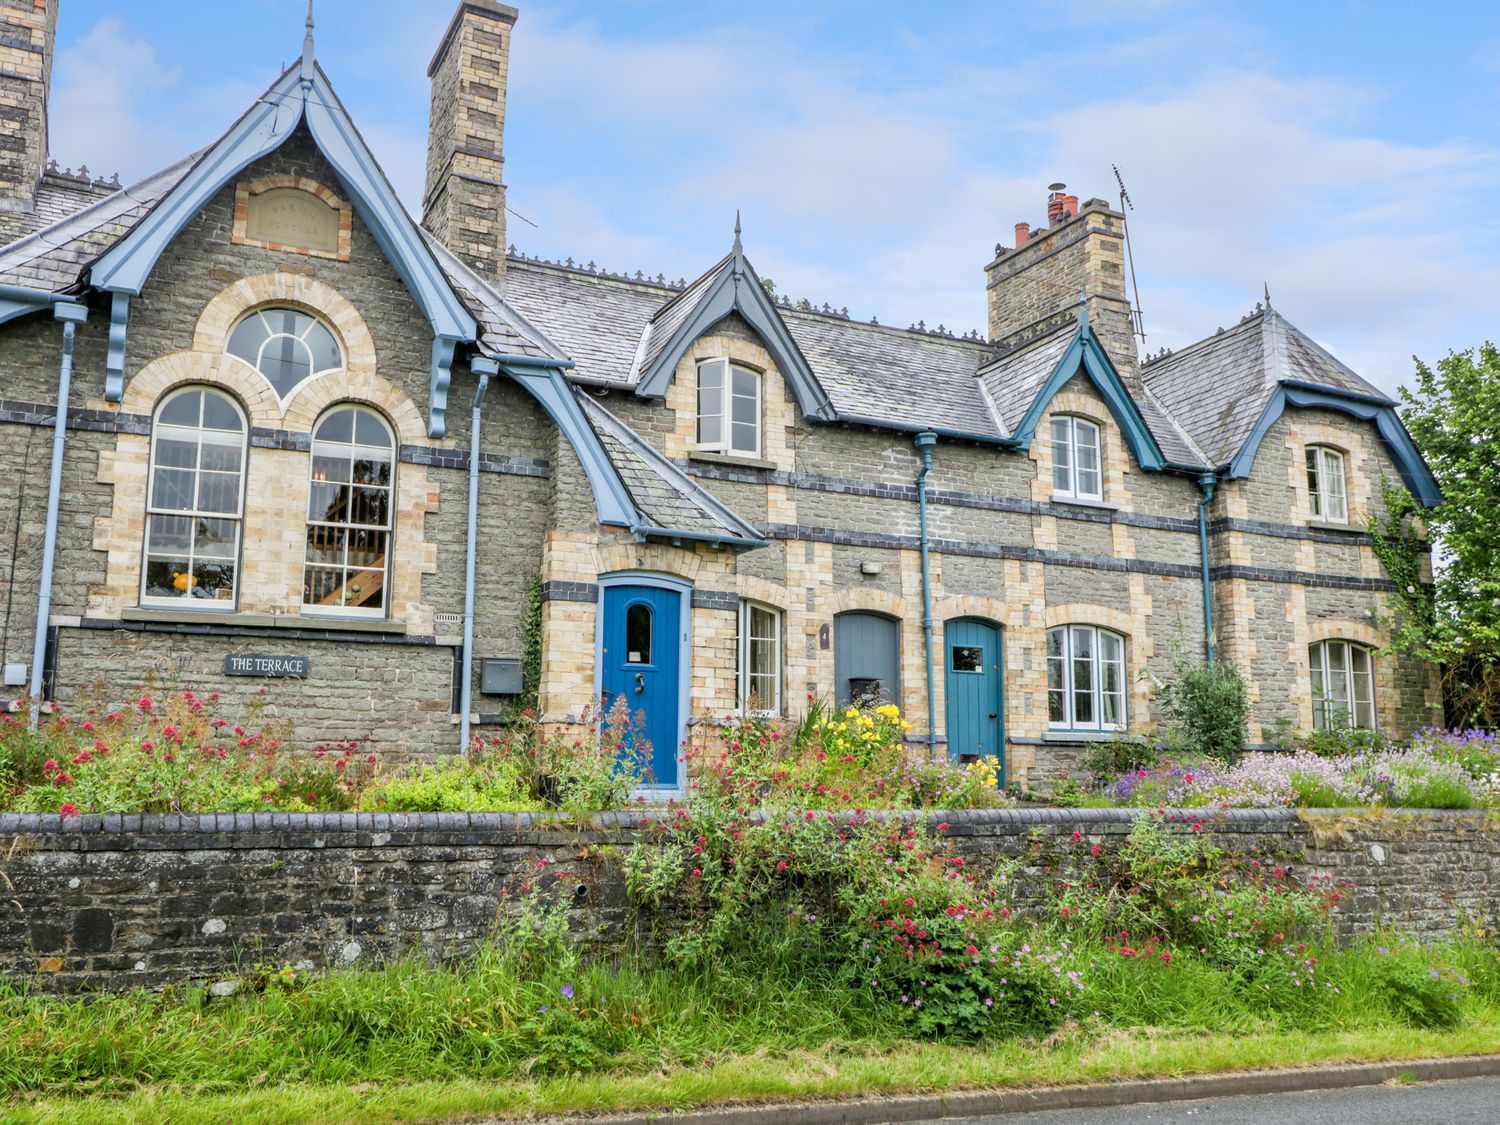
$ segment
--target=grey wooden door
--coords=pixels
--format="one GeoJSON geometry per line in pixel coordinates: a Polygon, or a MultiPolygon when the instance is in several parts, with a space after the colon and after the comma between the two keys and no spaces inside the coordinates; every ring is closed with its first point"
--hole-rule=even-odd
{"type": "Polygon", "coordinates": [[[899,703],[900,692],[899,671],[899,623],[891,618],[871,613],[849,612],[835,616],[835,697],[839,706],[885,703],[899,703]]]}

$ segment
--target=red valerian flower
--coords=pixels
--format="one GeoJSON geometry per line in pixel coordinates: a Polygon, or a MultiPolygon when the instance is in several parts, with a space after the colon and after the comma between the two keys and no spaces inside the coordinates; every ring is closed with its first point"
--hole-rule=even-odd
{"type": "Polygon", "coordinates": [[[61,817],[67,817],[79,815],[79,810],[77,806],[71,803],[63,803],[59,810],[61,817]]]}

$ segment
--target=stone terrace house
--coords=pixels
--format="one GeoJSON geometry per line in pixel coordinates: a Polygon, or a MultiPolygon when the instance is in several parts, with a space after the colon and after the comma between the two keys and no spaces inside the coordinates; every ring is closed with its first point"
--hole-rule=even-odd
{"type": "Polygon", "coordinates": [[[1336,713],[1399,734],[1438,715],[1432,670],[1385,652],[1376,612],[1390,587],[1363,527],[1382,507],[1382,480],[1400,481],[1427,505],[1438,493],[1389,400],[1265,304],[1199,344],[1140,363],[1122,281],[1122,216],[1103,201],[1052,192],[1046,229],[1018,228],[987,264],[988,338],[887,326],[768,296],[740,241],[690,284],[633,278],[506,251],[502,142],[514,10],[492,0],[462,2],[433,57],[430,144],[421,223],[402,207],[315,59],[310,19],[302,54],[214,145],[126,188],[47,162],[47,106],[57,0],[0,0],[0,553],[5,581],[0,637],[8,691],[67,703],[150,679],[263,703],[293,721],[305,742],[353,737],[394,753],[457,751],[522,692],[521,657],[540,646],[539,707],[550,722],[576,722],[601,695],[644,711],[660,790],[683,786],[679,749],[697,721],[749,708],[795,715],[810,697],[897,701],[915,728],[954,755],[999,754],[1012,781],[1070,764],[1087,741],[1154,729],[1146,669],[1163,670],[1173,647],[1211,645],[1249,673],[1257,741],[1281,721],[1308,730],[1336,713]]]}

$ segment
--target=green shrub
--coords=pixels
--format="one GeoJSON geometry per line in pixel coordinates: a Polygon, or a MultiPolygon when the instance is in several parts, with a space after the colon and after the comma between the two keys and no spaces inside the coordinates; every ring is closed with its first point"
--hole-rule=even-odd
{"type": "Polygon", "coordinates": [[[1248,740],[1250,708],[1248,691],[1244,678],[1235,664],[1219,660],[1211,663],[1194,658],[1179,648],[1175,651],[1170,678],[1157,684],[1157,697],[1168,722],[1168,737],[1180,750],[1203,754],[1229,764],[1239,761],[1248,740]]]}
{"type": "Polygon", "coordinates": [[[1102,789],[1124,774],[1156,765],[1161,757],[1161,751],[1154,741],[1140,735],[1089,743],[1081,764],[1090,775],[1091,786],[1102,789]]]}

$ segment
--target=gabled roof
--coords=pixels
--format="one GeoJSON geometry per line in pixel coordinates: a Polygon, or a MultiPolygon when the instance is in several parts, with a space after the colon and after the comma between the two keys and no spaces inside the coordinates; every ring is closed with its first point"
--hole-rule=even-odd
{"type": "Polygon", "coordinates": [[[759,547],[765,539],[748,523],[698,485],[680,469],[585,392],[578,389],[573,390],[589,422],[626,485],[640,519],[632,529],[640,536],[652,538],[706,540],[742,548],[759,547]]]}
{"type": "Polygon", "coordinates": [[[1392,401],[1286,320],[1277,310],[1259,307],[1234,327],[1147,364],[1142,371],[1143,383],[1201,447],[1214,465],[1226,464],[1237,454],[1278,385],[1286,379],[1388,402],[1392,401]]]}
{"type": "Polygon", "coordinates": [[[247,165],[278,148],[303,121],[326,159],[334,167],[366,225],[428,319],[437,338],[455,341],[474,341],[477,325],[442,273],[416,225],[403,206],[342,105],[322,69],[305,56],[301,63],[287,69],[218,142],[211,146],[131,230],[98,259],[89,271],[89,283],[104,291],[139,294],[160,255],[191,218],[247,165]]]}
{"type": "Polygon", "coordinates": [[[730,314],[737,314],[755,331],[774,360],[805,416],[829,421],[834,413],[825,391],[744,253],[737,221],[733,249],[712,268],[654,312],[643,328],[630,375],[637,394],[648,397],[663,397],[680,360],[699,336],[730,314]]]}

